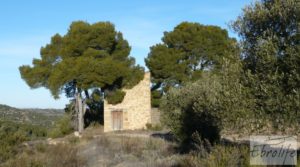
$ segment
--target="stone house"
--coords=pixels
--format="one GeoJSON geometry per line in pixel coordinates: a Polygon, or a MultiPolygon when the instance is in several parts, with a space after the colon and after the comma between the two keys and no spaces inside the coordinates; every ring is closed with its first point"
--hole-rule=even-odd
{"type": "Polygon", "coordinates": [[[123,89],[126,93],[125,97],[121,103],[115,105],[109,104],[105,101],[104,104],[104,132],[107,132],[117,130],[128,130],[141,129],[146,128],[146,124],[151,122],[151,101],[150,78],[150,72],[146,72],[143,79],[136,85],[131,89],[123,89]]]}

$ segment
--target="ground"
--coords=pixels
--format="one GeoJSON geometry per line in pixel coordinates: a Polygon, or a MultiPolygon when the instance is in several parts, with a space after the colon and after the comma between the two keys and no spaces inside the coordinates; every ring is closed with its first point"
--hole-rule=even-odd
{"type": "MultiPolygon", "coordinates": [[[[80,137],[76,137],[73,133],[61,138],[32,141],[23,143],[16,158],[6,163],[4,167],[12,166],[15,167],[40,167],[44,166],[55,167],[112,167],[180,167],[207,166],[218,166],[222,167],[233,166],[249,166],[249,151],[247,147],[224,144],[217,145],[212,149],[210,153],[204,152],[200,149],[188,154],[181,154],[178,150],[177,144],[171,140],[172,136],[165,131],[150,131],[146,130],[132,131],[126,131],[103,133],[103,126],[88,127],[80,137]]],[[[247,141],[228,136],[226,142],[233,143],[241,143],[247,141]]]]}
{"type": "MultiPolygon", "coordinates": [[[[158,132],[142,130],[138,131],[125,131],[119,132],[103,133],[103,127],[93,127],[85,130],[81,137],[77,137],[73,134],[71,134],[62,138],[51,139],[26,142],[22,144],[24,151],[19,155],[24,155],[24,152],[32,152],[30,156],[43,162],[44,164],[45,158],[50,161],[46,166],[69,166],[61,161],[74,161],[74,159],[65,154],[74,154],[76,151],[76,161],[68,165],[73,166],[76,162],[76,166],[100,167],[103,166],[120,166],[124,167],[145,166],[173,166],[177,163],[180,156],[178,154],[175,150],[175,143],[165,138],[164,132],[158,132]],[[56,153],[50,153],[55,149],[56,153]],[[45,147],[44,149],[40,149],[40,147],[45,147]],[[56,155],[61,155],[60,157],[56,157],[56,155]],[[53,164],[50,160],[53,159],[53,164]]],[[[17,160],[13,165],[15,167],[24,166],[23,160],[19,165],[17,160]]],[[[25,158],[29,159],[26,155],[25,158]]]]}

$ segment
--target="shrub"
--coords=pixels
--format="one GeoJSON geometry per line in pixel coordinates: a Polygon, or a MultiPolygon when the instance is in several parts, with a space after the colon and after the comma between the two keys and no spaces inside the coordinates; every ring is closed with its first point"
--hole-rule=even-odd
{"type": "Polygon", "coordinates": [[[73,167],[86,166],[87,164],[87,160],[79,155],[78,153],[79,151],[77,147],[73,145],[61,144],[57,144],[59,145],[43,145],[42,147],[43,151],[40,151],[41,144],[40,146],[36,146],[35,149],[29,148],[25,148],[22,153],[21,153],[17,155],[13,158],[6,162],[3,166],[6,167],[46,167],[44,166],[51,167],[73,167]]]}
{"type": "Polygon", "coordinates": [[[193,148],[192,134],[197,133],[204,139],[208,140],[212,144],[219,141],[221,129],[226,128],[232,125],[239,125],[246,119],[251,116],[251,108],[252,104],[251,101],[246,98],[248,94],[244,89],[240,83],[238,77],[236,77],[234,70],[230,71],[225,70],[232,70],[229,68],[224,68],[222,75],[212,74],[213,73],[203,74],[201,80],[185,85],[184,87],[171,89],[165,97],[163,97],[160,109],[161,111],[161,119],[163,124],[170,128],[185,150],[186,149],[193,148]]]}
{"type": "Polygon", "coordinates": [[[55,127],[54,128],[50,130],[49,134],[49,138],[50,137],[54,138],[61,137],[70,133],[73,131],[71,119],[71,115],[67,114],[65,114],[62,118],[55,123],[55,127]]]}
{"type": "Polygon", "coordinates": [[[117,104],[122,102],[124,98],[126,93],[124,91],[120,90],[113,90],[115,91],[108,92],[106,95],[107,102],[110,104],[117,104]]]}
{"type": "Polygon", "coordinates": [[[5,167],[44,167],[43,163],[40,161],[32,158],[30,155],[24,153],[22,154],[21,154],[17,156],[13,159],[9,160],[6,164],[2,165],[5,167]]]}
{"type": "Polygon", "coordinates": [[[202,138],[206,138],[213,143],[219,140],[220,134],[220,122],[217,113],[219,110],[220,106],[217,95],[222,86],[218,83],[214,77],[209,77],[205,80],[201,80],[201,82],[197,82],[192,84],[188,84],[186,87],[179,89],[174,89],[170,90],[167,96],[163,97],[163,100],[161,104],[161,119],[164,124],[169,127],[184,148],[184,149],[189,148],[192,140],[192,134],[196,132],[200,134],[202,138]]]}
{"type": "Polygon", "coordinates": [[[19,144],[20,144],[25,141],[44,138],[47,134],[47,132],[45,128],[36,126],[37,125],[32,125],[7,121],[0,121],[0,146],[1,144],[0,151],[0,164],[6,161],[10,158],[11,158],[17,153],[19,148],[18,149],[19,144]]]}
{"type": "Polygon", "coordinates": [[[185,156],[181,157],[178,161],[178,166],[191,167],[199,166],[212,167],[218,166],[219,167],[229,167],[241,166],[246,167],[250,166],[249,161],[250,163],[249,156],[249,148],[242,146],[238,147],[234,146],[230,146],[216,145],[212,150],[212,151],[208,153],[203,157],[203,155],[200,155],[196,152],[194,152],[185,156]]]}
{"type": "Polygon", "coordinates": [[[63,144],[59,144],[61,145],[58,145],[50,147],[49,148],[47,151],[48,152],[47,154],[48,158],[45,159],[47,163],[47,166],[64,167],[84,166],[86,165],[86,160],[81,157],[78,156],[78,148],[77,148],[73,146],[63,144]]]}
{"type": "Polygon", "coordinates": [[[68,142],[72,145],[73,144],[74,145],[80,142],[79,138],[74,136],[68,138],[68,142]]]}
{"type": "Polygon", "coordinates": [[[47,149],[47,145],[43,143],[38,143],[35,147],[38,152],[45,153],[46,149],[47,149]]]}
{"type": "Polygon", "coordinates": [[[103,146],[109,147],[110,145],[110,141],[106,135],[102,135],[102,136],[96,139],[96,142],[97,146],[100,146],[98,147],[103,146]]]}
{"type": "Polygon", "coordinates": [[[160,131],[164,128],[159,124],[154,124],[154,125],[150,123],[147,123],[146,126],[147,130],[158,131],[160,131]]]}
{"type": "Polygon", "coordinates": [[[125,153],[129,153],[136,152],[140,150],[140,146],[137,144],[141,143],[140,139],[136,138],[134,138],[124,137],[123,139],[122,137],[121,144],[121,150],[125,153]]]}
{"type": "Polygon", "coordinates": [[[162,91],[156,90],[155,90],[151,92],[151,103],[152,107],[159,107],[161,98],[163,94],[162,91]]]}

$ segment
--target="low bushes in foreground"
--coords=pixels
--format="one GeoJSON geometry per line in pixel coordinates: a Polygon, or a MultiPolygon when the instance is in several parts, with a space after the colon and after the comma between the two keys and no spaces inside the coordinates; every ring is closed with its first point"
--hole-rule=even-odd
{"type": "Polygon", "coordinates": [[[17,154],[15,158],[8,161],[1,166],[6,167],[67,167],[100,166],[115,166],[130,167],[134,166],[145,167],[216,167],[246,167],[250,166],[249,155],[249,150],[248,146],[232,145],[219,144],[213,145],[209,145],[198,137],[194,136],[195,150],[185,154],[179,154],[176,143],[169,142],[159,138],[132,137],[115,135],[104,134],[94,138],[85,138],[84,136],[75,142],[71,140],[63,144],[53,145],[48,145],[41,143],[36,144],[31,147],[27,147],[17,154]]]}
{"type": "Polygon", "coordinates": [[[18,149],[18,145],[25,141],[33,140],[38,139],[43,139],[47,136],[47,132],[46,128],[34,125],[24,124],[6,121],[0,121],[0,164],[11,158],[17,153],[18,149]]]}
{"type": "Polygon", "coordinates": [[[71,115],[69,114],[65,114],[62,118],[57,121],[56,122],[53,128],[51,130],[50,128],[49,134],[48,136],[52,138],[62,137],[66,135],[71,133],[73,130],[71,118],[71,115]]]}
{"type": "Polygon", "coordinates": [[[73,145],[64,144],[52,145],[38,144],[31,148],[26,148],[13,159],[11,159],[4,164],[3,167],[58,167],[81,167],[86,165],[86,161],[82,157],[78,156],[78,149],[77,147],[73,147],[73,145]]]}

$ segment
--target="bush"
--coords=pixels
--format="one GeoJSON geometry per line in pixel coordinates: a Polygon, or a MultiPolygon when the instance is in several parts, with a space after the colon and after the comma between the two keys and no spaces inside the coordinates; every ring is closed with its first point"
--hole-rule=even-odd
{"type": "Polygon", "coordinates": [[[299,114],[292,108],[298,104],[292,105],[287,101],[293,96],[283,96],[280,91],[269,85],[263,84],[254,75],[240,70],[240,63],[233,63],[230,61],[224,60],[223,66],[221,71],[215,72],[211,71],[203,74],[201,79],[193,83],[190,83],[180,88],[172,88],[163,98],[160,106],[162,123],[169,127],[183,147],[185,149],[193,148],[192,134],[198,133],[203,140],[207,140],[213,144],[219,140],[221,131],[225,133],[232,133],[244,135],[267,133],[276,133],[281,132],[288,133],[299,127],[299,114]]]}
{"type": "Polygon", "coordinates": [[[87,160],[79,155],[79,150],[76,146],[72,145],[63,144],[60,144],[56,145],[42,145],[42,152],[40,146],[35,147],[37,148],[27,148],[21,153],[17,155],[13,158],[11,159],[1,166],[8,167],[46,167],[44,166],[51,167],[77,167],[86,166],[87,164],[87,160]],[[31,150],[26,150],[29,149],[31,150]]]}
{"type": "Polygon", "coordinates": [[[238,74],[234,68],[239,68],[231,64],[232,68],[224,68],[221,75],[209,73],[210,74],[203,74],[202,78],[194,83],[190,83],[180,88],[174,88],[169,91],[165,97],[163,97],[160,109],[161,111],[161,117],[162,123],[169,127],[183,147],[183,149],[188,149],[193,148],[192,134],[198,133],[203,140],[207,140],[213,144],[219,141],[221,131],[223,128],[231,127],[231,125],[238,125],[242,124],[244,120],[251,116],[251,110],[252,102],[246,98],[248,94],[240,82],[236,74],[238,74]]]}
{"type": "Polygon", "coordinates": [[[116,90],[114,91],[108,92],[106,95],[106,99],[109,104],[117,104],[122,102],[124,98],[126,93],[124,91],[120,90],[116,90]]]}
{"type": "Polygon", "coordinates": [[[3,167],[44,167],[43,163],[42,162],[35,159],[32,159],[30,155],[23,153],[25,154],[22,154],[18,156],[17,156],[13,159],[9,160],[6,164],[3,165],[3,167]]]}
{"type": "Polygon", "coordinates": [[[47,130],[45,128],[34,125],[25,124],[6,121],[0,121],[0,146],[1,144],[0,151],[0,164],[13,157],[18,151],[18,147],[22,142],[30,140],[45,138],[47,134],[47,130]]]}
{"type": "Polygon", "coordinates": [[[249,152],[249,148],[245,146],[239,146],[241,147],[234,146],[230,146],[216,145],[211,151],[204,156],[200,155],[196,152],[191,153],[186,156],[182,157],[178,160],[178,166],[191,167],[199,166],[212,167],[233,167],[237,166],[250,167],[249,152]]]}
{"type": "Polygon", "coordinates": [[[170,90],[168,94],[162,99],[161,108],[161,117],[162,123],[169,127],[184,148],[186,149],[191,147],[192,138],[192,134],[196,132],[200,134],[202,138],[208,139],[212,143],[217,142],[220,137],[220,129],[221,131],[220,122],[217,113],[219,110],[220,106],[217,95],[221,87],[220,83],[216,82],[215,77],[209,77],[205,80],[201,80],[201,82],[197,82],[192,84],[188,84],[187,86],[180,89],[174,89],[170,90]]]}
{"type": "Polygon", "coordinates": [[[159,90],[155,90],[151,92],[151,103],[152,107],[159,107],[161,98],[162,98],[163,93],[161,93],[163,92],[159,90]]]}
{"type": "Polygon", "coordinates": [[[71,115],[67,114],[65,114],[62,118],[55,123],[55,127],[54,128],[50,130],[49,135],[49,137],[54,138],[61,137],[65,135],[70,134],[73,130],[72,126],[71,115]]]}
{"type": "Polygon", "coordinates": [[[160,131],[164,128],[159,124],[154,124],[154,125],[150,123],[147,123],[146,126],[147,130],[156,131],[160,131]]]}
{"type": "Polygon", "coordinates": [[[86,162],[87,163],[85,159],[79,156],[78,151],[79,153],[79,149],[76,147],[68,145],[62,144],[54,146],[50,147],[47,151],[47,154],[48,158],[45,158],[46,162],[47,162],[47,166],[60,167],[71,167],[82,166],[86,166],[86,162]]]}

